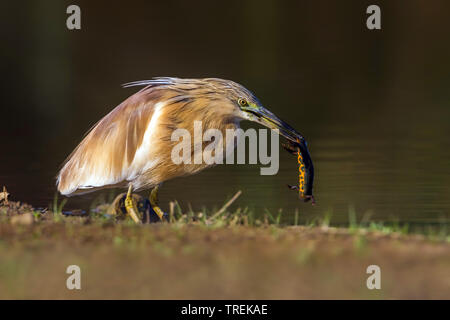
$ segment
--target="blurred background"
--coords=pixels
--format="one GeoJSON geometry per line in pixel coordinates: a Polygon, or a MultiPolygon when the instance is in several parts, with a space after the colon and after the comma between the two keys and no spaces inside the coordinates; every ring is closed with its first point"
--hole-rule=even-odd
{"type": "MultiPolygon", "coordinates": [[[[353,212],[359,217],[419,224],[448,223],[450,215],[450,89],[450,3],[444,0],[342,1],[129,1],[125,2],[97,1],[3,1],[0,6],[0,61],[2,99],[0,109],[0,186],[6,185],[14,200],[26,201],[37,207],[47,207],[56,193],[55,178],[62,162],[76,146],[90,127],[127,97],[136,92],[137,88],[121,89],[120,84],[160,76],[171,76],[191,78],[218,77],[239,82],[255,93],[266,107],[287,121],[307,138],[316,169],[315,194],[317,205],[313,207],[300,201],[296,193],[287,189],[286,185],[298,182],[296,158],[281,149],[279,174],[272,176],[260,176],[260,165],[236,165],[218,166],[196,175],[167,182],[161,190],[161,205],[166,211],[170,200],[177,199],[184,209],[190,204],[194,209],[219,207],[229,197],[239,190],[244,192],[234,205],[254,209],[258,213],[283,211],[283,221],[292,221],[296,209],[302,222],[329,212],[335,224],[345,223],[353,212]],[[371,4],[380,5],[382,14],[382,30],[371,31],[366,28],[366,7],[371,4]],[[71,3],[81,7],[81,30],[71,31],[66,28],[66,9],[71,3]]],[[[69,199],[66,208],[88,208],[97,197],[108,196],[101,192],[69,199]]]]}

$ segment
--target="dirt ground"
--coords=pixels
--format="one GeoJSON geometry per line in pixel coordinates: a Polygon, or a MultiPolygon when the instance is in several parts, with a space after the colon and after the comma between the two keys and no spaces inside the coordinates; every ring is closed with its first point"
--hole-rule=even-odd
{"type": "MultiPolygon", "coordinates": [[[[422,236],[389,234],[322,227],[307,227],[303,226],[281,227],[270,225],[256,227],[236,225],[211,226],[195,223],[161,223],[149,225],[134,225],[126,221],[116,223],[109,220],[76,217],[52,219],[38,219],[30,213],[12,216],[0,211],[0,276],[0,299],[7,299],[258,299],[450,299],[450,244],[445,241],[433,241],[422,236]],[[81,290],[68,290],[66,286],[67,275],[66,270],[69,265],[78,265],[81,270],[81,290]],[[369,290],[366,285],[368,265],[378,265],[381,270],[381,289],[369,290]]],[[[22,211],[32,209],[25,206],[22,211]]]]}

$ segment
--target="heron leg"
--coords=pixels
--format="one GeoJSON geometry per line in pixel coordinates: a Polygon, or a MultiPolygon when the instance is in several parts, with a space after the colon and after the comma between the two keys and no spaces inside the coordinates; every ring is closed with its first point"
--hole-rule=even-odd
{"type": "Polygon", "coordinates": [[[162,211],[158,205],[158,193],[159,185],[157,185],[157,186],[153,188],[150,194],[149,198],[151,206],[151,207],[153,210],[158,216],[161,221],[163,221],[165,217],[167,220],[167,214],[162,211]]]}
{"type": "Polygon", "coordinates": [[[130,184],[125,200],[125,207],[127,212],[134,221],[135,223],[140,224],[141,222],[137,213],[138,213],[138,210],[134,201],[133,202],[132,193],[132,185],[130,184]]]}

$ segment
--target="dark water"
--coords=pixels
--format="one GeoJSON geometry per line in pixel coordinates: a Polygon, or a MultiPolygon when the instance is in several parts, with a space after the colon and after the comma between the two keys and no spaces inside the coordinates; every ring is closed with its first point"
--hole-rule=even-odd
{"type": "MultiPolygon", "coordinates": [[[[250,2],[205,3],[197,8],[186,3],[154,4],[142,1],[130,2],[124,7],[106,2],[91,3],[80,1],[82,12],[82,31],[68,31],[65,27],[65,9],[69,3],[48,1],[20,6],[12,3],[4,4],[1,59],[2,91],[0,141],[0,185],[6,185],[14,200],[26,201],[36,206],[48,206],[56,191],[54,179],[62,162],[92,125],[135,90],[119,88],[120,83],[160,76],[199,77],[220,77],[240,82],[254,92],[265,106],[303,133],[308,140],[316,171],[315,189],[316,207],[300,202],[295,192],[288,190],[285,184],[295,184],[298,178],[296,158],[280,150],[280,172],[274,176],[259,176],[259,166],[226,165],[213,168],[196,175],[167,182],[161,192],[161,204],[166,209],[169,200],[178,199],[184,209],[190,204],[194,209],[218,207],[238,190],[244,191],[234,206],[251,207],[262,213],[266,208],[275,214],[282,207],[284,219],[290,220],[297,208],[302,220],[332,212],[332,222],[345,224],[351,212],[377,220],[424,223],[447,223],[450,216],[450,58],[450,46],[447,3],[443,1],[381,3],[383,10],[383,30],[371,33],[364,26],[365,2],[356,1],[343,5],[333,1],[280,3],[276,1],[264,3],[250,2]]],[[[107,195],[100,193],[70,198],[67,208],[88,207],[95,199],[107,195]]]]}

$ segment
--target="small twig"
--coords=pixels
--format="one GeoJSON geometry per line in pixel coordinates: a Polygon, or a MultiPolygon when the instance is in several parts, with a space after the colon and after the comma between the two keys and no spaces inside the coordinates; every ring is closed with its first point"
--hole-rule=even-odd
{"type": "Polygon", "coordinates": [[[226,203],[225,203],[223,207],[218,211],[210,217],[210,219],[214,219],[221,215],[222,213],[226,211],[229,206],[240,196],[242,192],[240,190],[226,203]]]}
{"type": "Polygon", "coordinates": [[[7,190],[5,186],[3,186],[3,192],[0,192],[0,201],[4,201],[3,202],[4,205],[8,205],[9,204],[8,201],[9,192],[8,194],[7,190]]]}
{"type": "Polygon", "coordinates": [[[170,200],[169,206],[170,210],[169,208],[169,220],[170,222],[174,222],[175,221],[174,210],[175,206],[175,202],[171,201],[170,200]]]}

